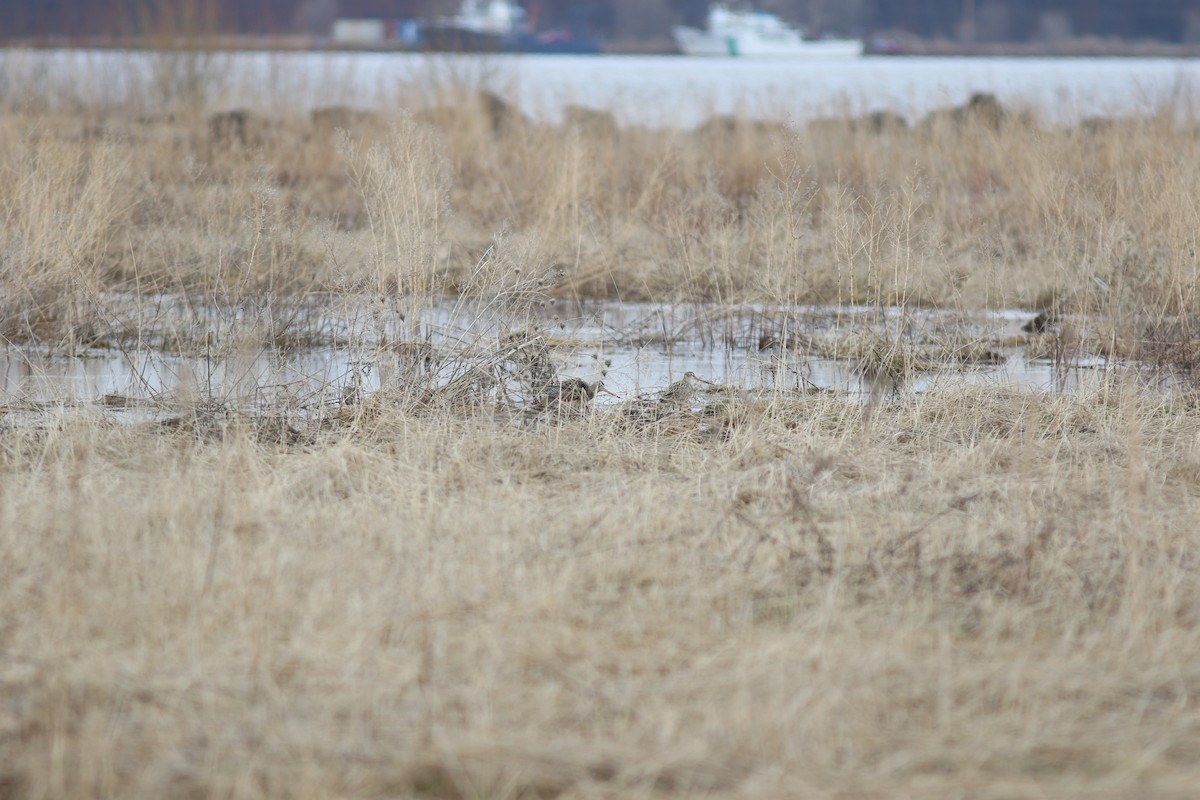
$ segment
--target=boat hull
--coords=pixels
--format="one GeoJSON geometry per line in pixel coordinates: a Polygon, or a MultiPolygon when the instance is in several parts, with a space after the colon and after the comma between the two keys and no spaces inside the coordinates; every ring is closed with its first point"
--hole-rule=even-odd
{"type": "Polygon", "coordinates": [[[675,28],[673,32],[676,43],[681,53],[690,56],[739,56],[736,37],[731,36],[717,36],[696,28],[679,26],[675,28]]]}
{"type": "Polygon", "coordinates": [[[689,56],[716,57],[792,57],[845,58],[862,56],[865,45],[860,40],[842,39],[814,40],[794,39],[765,40],[760,38],[733,34],[719,35],[695,28],[681,26],[674,29],[673,34],[680,52],[689,56]]]}
{"type": "Polygon", "coordinates": [[[449,25],[427,24],[420,27],[419,49],[431,52],[464,53],[495,53],[504,51],[507,37],[501,35],[449,25]]]}
{"type": "Polygon", "coordinates": [[[539,35],[526,31],[514,32],[504,35],[449,25],[426,24],[420,28],[419,49],[429,52],[458,53],[492,53],[588,55],[600,53],[602,49],[599,41],[593,39],[577,38],[566,35],[539,35]]]}
{"type": "Polygon", "coordinates": [[[601,43],[595,39],[574,36],[564,32],[556,34],[536,34],[525,32],[511,39],[507,45],[507,52],[514,53],[552,55],[556,54],[569,55],[596,55],[602,52],[601,43]]]}

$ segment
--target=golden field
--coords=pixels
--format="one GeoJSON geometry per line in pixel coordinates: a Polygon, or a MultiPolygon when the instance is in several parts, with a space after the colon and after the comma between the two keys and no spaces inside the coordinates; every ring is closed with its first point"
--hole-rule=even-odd
{"type": "MultiPolygon", "coordinates": [[[[695,130],[620,129],[605,115],[575,108],[564,125],[537,125],[473,85],[415,86],[405,113],[350,108],[284,115],[222,110],[181,92],[171,108],[101,108],[12,95],[0,123],[0,329],[8,351],[135,351],[145,341],[210,358],[303,346],[312,330],[248,325],[221,333],[118,329],[113,298],[183,297],[199,306],[383,303],[417,346],[420,313],[448,296],[489,307],[517,332],[552,298],[956,308],[966,313],[1018,306],[1062,322],[1025,342],[1058,360],[1099,353],[1140,362],[1083,393],[1029,393],[998,386],[914,393],[901,376],[869,402],[825,392],[722,392],[702,408],[623,403],[580,410],[504,402],[477,369],[521,362],[519,340],[478,341],[449,357],[467,365],[453,395],[429,375],[423,354],[389,388],[328,405],[299,422],[277,410],[226,408],[203,396],[157,397],[163,414],[129,421],[92,407],[0,405],[0,797],[821,798],[1188,798],[1200,782],[1200,414],[1194,389],[1200,139],[1187,108],[1060,129],[984,100],[910,125],[883,115],[794,126],[721,117],[695,130]],[[1172,375],[1171,392],[1143,377],[1172,375]]],[[[855,352],[865,373],[910,363],[903,341],[855,352]]]]}

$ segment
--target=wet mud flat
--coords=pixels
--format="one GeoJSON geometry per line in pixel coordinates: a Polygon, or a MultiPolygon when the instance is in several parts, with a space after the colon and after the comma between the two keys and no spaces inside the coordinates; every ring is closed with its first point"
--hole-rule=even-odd
{"type": "Polygon", "coordinates": [[[860,404],[971,386],[1030,392],[1086,393],[1115,380],[1135,380],[1165,393],[1183,388],[1187,380],[1176,371],[1154,368],[1113,351],[1090,320],[1019,310],[980,313],[927,309],[547,301],[516,314],[502,302],[418,304],[395,298],[311,298],[202,305],[181,298],[114,296],[84,339],[69,346],[9,346],[0,352],[0,418],[7,427],[35,423],[47,412],[92,413],[116,420],[178,424],[203,419],[218,427],[236,419],[248,419],[289,436],[361,413],[364,408],[496,414],[525,421],[582,412],[586,407],[651,420],[666,414],[720,415],[740,406],[789,401],[820,393],[860,404]]]}

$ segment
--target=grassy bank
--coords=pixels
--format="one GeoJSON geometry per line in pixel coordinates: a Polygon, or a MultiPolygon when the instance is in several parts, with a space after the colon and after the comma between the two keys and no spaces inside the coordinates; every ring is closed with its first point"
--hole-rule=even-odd
{"type": "MultiPolygon", "coordinates": [[[[621,129],[605,114],[574,108],[563,126],[532,124],[500,98],[448,83],[414,88],[407,113],[327,108],[310,115],[215,111],[200,94],[175,93],[171,109],[72,107],[14,95],[0,123],[0,332],[9,344],[59,352],[160,347],[212,362],[301,349],[328,322],[321,305],[364,319],[358,348],[395,357],[387,389],[363,394],[354,382],[316,409],[245,409],[202,394],[155,398],[165,413],[143,415],[7,402],[0,408],[0,797],[540,797],[1190,797],[1200,777],[1200,564],[1200,416],[1189,375],[1195,366],[1197,141],[1186,108],[1056,130],[983,99],[912,125],[887,115],[788,126],[720,117],[695,130],[621,129]],[[1029,340],[1066,366],[1080,353],[1084,327],[1107,355],[1134,356],[1180,379],[1170,393],[1119,368],[1075,396],[982,387],[914,393],[905,388],[921,352],[863,330],[850,357],[885,387],[864,403],[826,392],[721,390],[697,406],[628,398],[606,409],[578,408],[546,395],[557,365],[547,300],[599,298],[1045,309],[1029,340]],[[501,331],[442,352],[420,326],[421,311],[448,295],[501,331]],[[173,312],[114,321],[114,296],[173,297],[173,312]]],[[[817,340],[786,328],[747,334],[770,350],[817,340]]],[[[163,85],[202,87],[205,72],[182,65],[163,85]]],[[[946,322],[946,350],[980,349],[946,322]]]]}

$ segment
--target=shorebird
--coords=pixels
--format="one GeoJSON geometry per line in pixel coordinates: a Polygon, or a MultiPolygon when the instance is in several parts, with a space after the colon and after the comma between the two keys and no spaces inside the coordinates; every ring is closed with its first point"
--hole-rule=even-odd
{"type": "Polygon", "coordinates": [[[698,389],[695,382],[711,386],[716,385],[699,377],[692,371],[687,371],[681,379],[671,384],[660,396],[661,401],[682,405],[690,402],[695,395],[698,389]]]}
{"type": "Polygon", "coordinates": [[[581,378],[573,377],[568,377],[558,383],[556,396],[552,394],[552,399],[556,399],[561,403],[569,403],[585,405],[593,400],[597,393],[603,393],[621,399],[618,395],[605,388],[601,379],[591,384],[581,378]]]}

